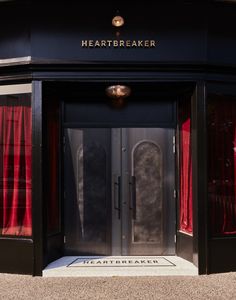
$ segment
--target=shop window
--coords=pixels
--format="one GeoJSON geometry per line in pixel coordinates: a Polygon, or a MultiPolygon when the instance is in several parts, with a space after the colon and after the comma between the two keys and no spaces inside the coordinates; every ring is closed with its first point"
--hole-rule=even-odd
{"type": "Polygon", "coordinates": [[[19,94],[23,89],[30,90],[30,85],[14,86],[0,87],[0,234],[6,236],[32,236],[32,215],[31,210],[32,198],[31,194],[32,184],[31,166],[32,162],[32,134],[31,101],[31,93],[19,94]],[[12,94],[6,94],[12,90],[12,94]]]}
{"type": "Polygon", "coordinates": [[[211,236],[223,236],[236,234],[236,97],[215,95],[210,95],[208,98],[208,194],[209,204],[210,226],[211,236]]]}
{"type": "Polygon", "coordinates": [[[193,230],[192,207],[192,166],[191,143],[191,105],[190,101],[182,101],[179,106],[179,229],[180,231],[188,234],[192,234],[193,230]]]}

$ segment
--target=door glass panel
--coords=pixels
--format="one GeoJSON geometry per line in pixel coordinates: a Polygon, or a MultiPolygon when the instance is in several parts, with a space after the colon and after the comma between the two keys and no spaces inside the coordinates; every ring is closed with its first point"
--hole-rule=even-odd
{"type": "Polygon", "coordinates": [[[133,242],[159,242],[161,238],[162,230],[162,171],[163,165],[161,151],[158,145],[151,141],[144,141],[136,145],[133,151],[133,173],[135,177],[136,185],[136,217],[133,223],[133,242]]]}
{"type": "Polygon", "coordinates": [[[77,208],[79,212],[81,224],[81,238],[85,241],[89,241],[92,239],[95,241],[106,241],[106,212],[105,208],[106,194],[106,154],[105,149],[100,145],[92,142],[89,144],[80,146],[77,153],[77,162],[76,166],[77,170],[77,176],[76,180],[77,190],[77,208]]]}
{"type": "Polygon", "coordinates": [[[110,168],[109,164],[110,158],[110,129],[67,129],[66,132],[67,145],[65,162],[66,176],[65,180],[66,192],[65,212],[66,216],[66,248],[71,252],[81,253],[92,254],[108,254],[108,250],[110,241],[109,229],[110,215],[110,168]]]}

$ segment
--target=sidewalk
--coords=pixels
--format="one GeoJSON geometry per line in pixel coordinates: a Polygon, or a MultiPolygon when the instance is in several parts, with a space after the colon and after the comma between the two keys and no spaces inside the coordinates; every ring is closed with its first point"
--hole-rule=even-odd
{"type": "Polygon", "coordinates": [[[22,299],[26,300],[31,299],[51,299],[63,299],[67,300],[76,299],[110,299],[108,300],[117,299],[143,299],[147,300],[152,299],[179,300],[195,299],[212,299],[216,300],[225,299],[236,299],[236,273],[219,274],[205,276],[182,277],[178,276],[170,277],[122,277],[100,278],[49,278],[35,277],[20,275],[16,275],[0,274],[0,299],[22,299]]]}

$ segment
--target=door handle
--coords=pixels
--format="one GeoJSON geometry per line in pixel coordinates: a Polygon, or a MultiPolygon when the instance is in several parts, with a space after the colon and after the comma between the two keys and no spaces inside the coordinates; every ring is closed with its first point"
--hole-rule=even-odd
{"type": "Polygon", "coordinates": [[[131,190],[130,197],[130,202],[129,200],[130,205],[129,206],[132,211],[132,217],[135,221],[136,219],[136,180],[135,176],[131,176],[129,184],[130,186],[130,192],[131,190]]]}
{"type": "Polygon", "coordinates": [[[119,176],[117,176],[117,178],[114,183],[114,188],[115,192],[114,199],[114,209],[118,211],[118,219],[120,219],[121,205],[121,177],[119,176]]]}

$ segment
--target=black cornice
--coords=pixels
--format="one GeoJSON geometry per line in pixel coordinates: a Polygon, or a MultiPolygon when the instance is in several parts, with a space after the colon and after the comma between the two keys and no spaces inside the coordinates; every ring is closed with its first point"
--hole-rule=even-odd
{"type": "Polygon", "coordinates": [[[131,62],[133,63],[121,62],[117,63],[113,62],[65,62],[61,63],[57,62],[35,62],[31,62],[26,64],[18,64],[0,65],[0,82],[2,83],[6,81],[39,80],[55,80],[59,79],[62,80],[87,79],[88,77],[95,78],[104,78],[105,74],[112,74],[113,77],[125,77],[128,72],[131,79],[132,75],[135,78],[141,77],[149,79],[155,74],[159,77],[162,75],[164,80],[167,76],[174,79],[193,77],[204,80],[213,76],[229,76],[232,80],[236,81],[236,66],[229,66],[217,64],[204,64],[194,63],[190,64],[170,63],[153,63],[131,62]]]}

